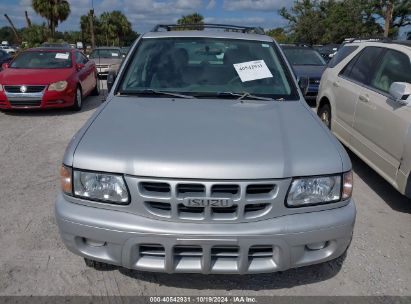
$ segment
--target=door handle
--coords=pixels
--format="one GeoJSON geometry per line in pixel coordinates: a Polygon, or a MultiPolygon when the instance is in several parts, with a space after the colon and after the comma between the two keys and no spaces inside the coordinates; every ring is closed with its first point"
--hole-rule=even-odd
{"type": "Polygon", "coordinates": [[[339,87],[339,83],[336,81],[332,83],[334,87],[339,87]]]}
{"type": "Polygon", "coordinates": [[[359,98],[360,101],[365,102],[369,102],[369,97],[364,95],[360,95],[359,98]]]}

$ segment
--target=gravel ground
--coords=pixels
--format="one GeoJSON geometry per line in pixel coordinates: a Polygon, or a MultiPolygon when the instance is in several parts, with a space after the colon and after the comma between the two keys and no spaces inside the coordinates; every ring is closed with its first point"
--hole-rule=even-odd
{"type": "Polygon", "coordinates": [[[358,211],[353,242],[342,267],[332,267],[328,265],[312,266],[272,274],[237,276],[172,275],[136,272],[115,267],[98,271],[85,266],[83,259],[66,250],[60,239],[54,217],[54,201],[58,188],[58,171],[66,145],[72,136],[101,103],[102,97],[87,98],[82,112],[61,111],[0,113],[0,295],[214,295],[411,295],[411,201],[403,197],[359,159],[351,154],[355,173],[355,187],[354,196],[358,211]]]}

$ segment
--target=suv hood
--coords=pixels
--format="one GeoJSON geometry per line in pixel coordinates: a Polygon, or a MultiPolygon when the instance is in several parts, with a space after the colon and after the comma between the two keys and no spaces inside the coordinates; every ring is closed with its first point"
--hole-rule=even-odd
{"type": "Polygon", "coordinates": [[[140,176],[182,178],[225,179],[263,179],[338,173],[342,172],[342,148],[311,111],[299,102],[254,101],[187,99],[114,97],[98,115],[83,136],[75,150],[73,164],[75,168],[109,172],[114,172],[140,176]]]}

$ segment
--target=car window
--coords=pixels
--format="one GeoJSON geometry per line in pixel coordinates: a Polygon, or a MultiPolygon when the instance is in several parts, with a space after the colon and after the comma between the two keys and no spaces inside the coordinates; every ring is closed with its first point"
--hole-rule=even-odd
{"type": "Polygon", "coordinates": [[[340,49],[338,51],[332,58],[329,62],[328,65],[328,67],[332,68],[339,64],[339,63],[351,54],[357,49],[358,49],[358,46],[354,46],[350,45],[351,46],[344,46],[340,49]]]}
{"type": "Polygon", "coordinates": [[[371,86],[375,88],[384,92],[388,93],[390,87],[393,82],[406,82],[411,84],[411,66],[410,59],[408,56],[401,52],[393,50],[387,50],[380,62],[373,77],[371,81],[371,86]]]}
{"type": "MultiPolygon", "coordinates": [[[[164,90],[194,95],[205,94],[213,95],[224,92],[260,94],[268,97],[290,99],[298,99],[298,94],[295,88],[292,76],[288,70],[275,44],[258,41],[240,40],[232,40],[216,38],[185,38],[177,38],[143,39],[138,46],[120,84],[120,92],[125,94],[148,89],[164,90]],[[236,64],[246,63],[257,60],[270,75],[258,79],[242,80],[236,64]]],[[[254,68],[250,65],[244,69],[254,68]]],[[[251,76],[255,74],[250,72],[251,76]]]]}
{"type": "Polygon", "coordinates": [[[94,49],[90,55],[91,60],[92,59],[97,58],[110,58],[117,59],[121,58],[121,54],[120,50],[116,49],[96,49],[95,51],[94,49]]]}
{"type": "Polygon", "coordinates": [[[82,54],[81,52],[77,51],[76,54],[76,63],[79,64],[86,64],[88,61],[87,57],[82,54]]]}
{"type": "Polygon", "coordinates": [[[376,63],[382,53],[384,49],[379,47],[366,47],[363,51],[351,60],[351,62],[347,65],[342,74],[347,77],[351,79],[366,85],[369,85],[369,83],[376,65],[376,63]]]}
{"type": "Polygon", "coordinates": [[[284,48],[283,50],[287,58],[291,65],[309,65],[324,66],[326,63],[322,56],[315,50],[314,49],[306,48],[284,48]]]}
{"type": "Polygon", "coordinates": [[[7,53],[5,51],[1,50],[0,51],[0,59],[6,58],[7,53]]]}
{"type": "Polygon", "coordinates": [[[67,51],[63,50],[61,51],[27,51],[22,53],[15,58],[12,62],[10,68],[34,69],[49,69],[70,68],[72,65],[71,53],[67,51]]]}

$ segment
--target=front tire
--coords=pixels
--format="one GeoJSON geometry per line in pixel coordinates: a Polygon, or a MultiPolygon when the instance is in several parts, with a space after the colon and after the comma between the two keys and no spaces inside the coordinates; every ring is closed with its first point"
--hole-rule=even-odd
{"type": "Polygon", "coordinates": [[[92,96],[99,96],[100,94],[100,80],[96,75],[96,84],[92,92],[91,93],[92,96]]]}
{"type": "Polygon", "coordinates": [[[75,97],[75,99],[74,104],[72,109],[75,111],[80,111],[82,107],[83,100],[82,91],[80,87],[81,86],[77,86],[75,97]]]}
{"type": "Polygon", "coordinates": [[[331,108],[329,104],[325,104],[321,106],[321,107],[318,111],[318,115],[322,122],[326,125],[328,129],[331,129],[331,108]]]}

